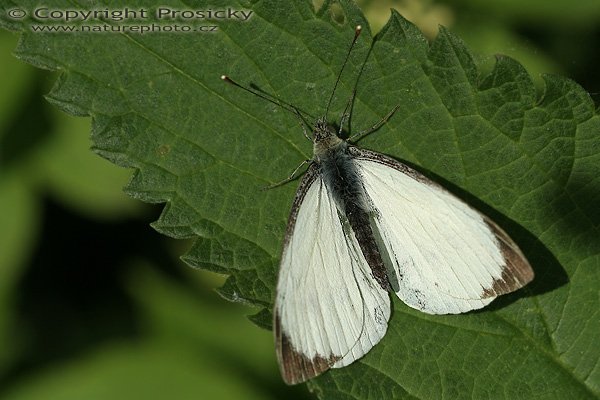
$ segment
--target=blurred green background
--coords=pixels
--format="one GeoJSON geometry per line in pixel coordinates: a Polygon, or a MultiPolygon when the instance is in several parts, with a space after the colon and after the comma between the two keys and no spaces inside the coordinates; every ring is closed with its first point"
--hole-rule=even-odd
{"type": "MultiPolygon", "coordinates": [[[[132,172],[117,167],[89,152],[90,119],[70,117],[59,112],[43,99],[58,74],[38,70],[15,59],[11,54],[19,35],[1,31],[0,36],[0,74],[3,78],[0,94],[0,313],[0,399],[62,399],[250,399],[311,398],[304,386],[288,388],[279,379],[271,333],[254,326],[244,316],[255,310],[223,301],[213,290],[223,282],[223,277],[186,267],[178,258],[191,244],[162,237],[148,226],[160,213],[161,205],[146,205],[128,198],[121,190],[132,172]]],[[[597,72],[600,59],[600,0],[528,0],[456,0],[438,1],[416,0],[360,0],[375,32],[386,22],[391,6],[418,25],[430,39],[434,37],[439,23],[448,27],[466,42],[484,72],[492,67],[495,54],[507,54],[523,62],[543,93],[541,72],[565,75],[580,83],[599,104],[600,76],[597,72]]]]}

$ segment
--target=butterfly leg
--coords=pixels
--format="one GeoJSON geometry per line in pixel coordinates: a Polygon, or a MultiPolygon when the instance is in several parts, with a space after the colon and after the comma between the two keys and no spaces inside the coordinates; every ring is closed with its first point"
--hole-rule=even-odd
{"type": "Polygon", "coordinates": [[[313,141],[307,133],[304,121],[300,112],[295,106],[291,106],[294,112],[294,113],[298,119],[300,125],[303,131],[304,136],[311,142],[313,142],[313,141]]]}
{"type": "Polygon", "coordinates": [[[313,160],[308,159],[310,160],[304,160],[301,164],[297,166],[289,177],[279,182],[262,188],[263,191],[266,190],[272,189],[283,185],[297,178],[296,174],[300,169],[302,167],[308,163],[309,163],[313,160]]]}
{"type": "Polygon", "coordinates": [[[351,141],[357,141],[361,139],[365,136],[377,130],[390,119],[400,106],[401,105],[396,105],[387,115],[371,127],[363,131],[351,136],[348,140],[351,141]]]}

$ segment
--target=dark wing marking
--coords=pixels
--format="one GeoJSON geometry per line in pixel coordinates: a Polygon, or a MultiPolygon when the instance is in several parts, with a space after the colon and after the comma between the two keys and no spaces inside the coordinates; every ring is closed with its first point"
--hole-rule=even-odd
{"type": "Polygon", "coordinates": [[[318,356],[310,358],[294,350],[293,346],[290,344],[289,339],[282,331],[279,318],[275,313],[275,334],[278,360],[283,379],[288,385],[292,385],[300,383],[317,376],[331,368],[332,365],[343,357],[330,356],[328,359],[318,356]]]}

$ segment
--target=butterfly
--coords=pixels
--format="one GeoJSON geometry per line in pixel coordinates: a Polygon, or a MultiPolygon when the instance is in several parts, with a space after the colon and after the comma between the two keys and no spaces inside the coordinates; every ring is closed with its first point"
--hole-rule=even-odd
{"type": "MultiPolygon", "coordinates": [[[[394,293],[407,305],[428,314],[458,314],[485,307],[498,296],[521,288],[534,278],[533,270],[518,246],[496,223],[416,170],[388,156],[352,145],[350,139],[372,133],[391,118],[397,107],[371,128],[345,140],[327,121],[327,113],[342,72],[362,29],[358,26],[328,103],[324,117],[316,119],[311,136],[304,132],[313,143],[313,156],[298,187],[289,217],[282,251],[274,310],[274,327],[277,355],[283,379],[288,384],[301,383],[329,369],[347,366],[363,356],[380,341],[386,332],[391,312],[390,293],[394,293]]],[[[221,79],[292,111],[303,122],[303,115],[296,107],[241,85],[224,75],[221,79]]],[[[340,127],[348,117],[347,106],[340,127]]],[[[284,183],[293,179],[297,169],[284,183]]]]}

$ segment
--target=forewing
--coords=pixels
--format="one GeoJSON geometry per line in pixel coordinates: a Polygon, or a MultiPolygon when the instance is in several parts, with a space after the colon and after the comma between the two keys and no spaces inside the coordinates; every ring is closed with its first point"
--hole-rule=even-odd
{"type": "Polygon", "coordinates": [[[375,209],[374,223],[379,233],[381,246],[385,247],[389,261],[393,265],[390,282],[399,298],[412,307],[428,313],[438,314],[459,313],[483,307],[492,301],[496,296],[513,291],[523,286],[533,279],[533,272],[528,262],[518,247],[503,230],[486,217],[441,187],[407,166],[381,154],[357,148],[353,148],[366,191],[375,209]]]}
{"type": "Polygon", "coordinates": [[[311,378],[328,369],[348,365],[368,352],[385,334],[390,313],[390,302],[388,293],[379,286],[370,275],[370,270],[351,230],[347,227],[325,185],[314,169],[310,167],[299,188],[289,221],[280,268],[275,307],[275,333],[278,359],[284,380],[289,384],[295,384],[311,378]]]}

